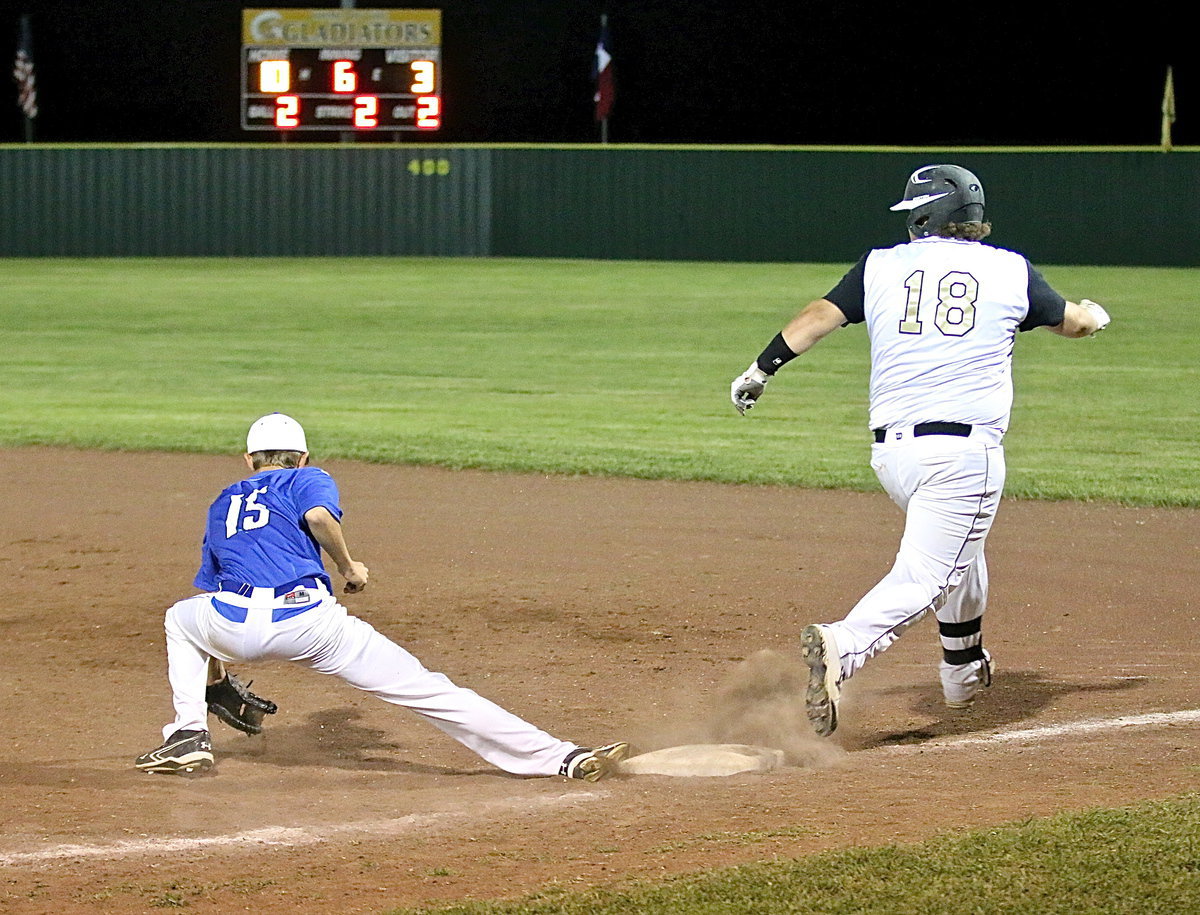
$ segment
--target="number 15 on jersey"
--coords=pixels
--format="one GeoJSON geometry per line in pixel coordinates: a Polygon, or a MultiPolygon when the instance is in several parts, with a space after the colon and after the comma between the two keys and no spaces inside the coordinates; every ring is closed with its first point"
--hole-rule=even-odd
{"type": "Polygon", "coordinates": [[[226,517],[226,538],[230,538],[240,531],[247,531],[265,527],[270,521],[270,511],[266,506],[258,503],[257,498],[267,491],[267,487],[261,487],[244,496],[240,494],[231,495],[226,517]]]}

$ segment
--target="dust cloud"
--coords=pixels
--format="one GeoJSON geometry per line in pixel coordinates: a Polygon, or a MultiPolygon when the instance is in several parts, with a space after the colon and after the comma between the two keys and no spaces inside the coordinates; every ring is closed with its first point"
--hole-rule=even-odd
{"type": "Polygon", "coordinates": [[[814,733],[805,711],[805,695],[809,668],[798,658],[793,658],[765,649],[741,661],[728,675],[705,705],[691,709],[681,709],[670,724],[634,740],[638,752],[689,744],[738,744],[783,750],[787,765],[817,768],[831,766],[846,755],[843,749],[814,733]]]}

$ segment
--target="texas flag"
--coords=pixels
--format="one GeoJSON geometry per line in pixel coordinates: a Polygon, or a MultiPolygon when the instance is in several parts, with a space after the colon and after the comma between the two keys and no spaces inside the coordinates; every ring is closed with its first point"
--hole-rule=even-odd
{"type": "Polygon", "coordinates": [[[596,106],[595,118],[598,122],[608,120],[614,101],[614,89],[612,59],[610,51],[610,37],[606,17],[604,15],[599,39],[596,46],[593,76],[596,88],[594,98],[596,106]]]}

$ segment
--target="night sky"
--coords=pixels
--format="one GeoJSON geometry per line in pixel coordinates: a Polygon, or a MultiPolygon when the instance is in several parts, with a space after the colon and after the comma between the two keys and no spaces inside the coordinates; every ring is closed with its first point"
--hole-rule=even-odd
{"type": "MultiPolygon", "coordinates": [[[[425,4],[359,1],[361,8],[441,8],[443,19],[443,129],[405,138],[454,142],[595,142],[600,136],[593,118],[591,68],[601,12],[610,16],[617,95],[609,130],[612,142],[922,145],[1157,145],[1166,65],[1174,65],[1178,114],[1173,135],[1175,145],[1200,144],[1200,82],[1196,38],[1162,9],[1179,10],[1184,5],[1123,4],[1115,14],[1102,14],[1096,4],[921,3],[888,5],[857,2],[774,2],[530,0],[521,3],[456,0],[425,4]]],[[[268,7],[269,3],[220,0],[0,0],[0,29],[12,58],[20,13],[32,13],[40,108],[35,138],[48,142],[178,141],[270,142],[276,135],[240,129],[240,27],[242,7],[268,7]]],[[[0,142],[20,141],[23,129],[13,84],[8,80],[0,142]]],[[[286,7],[337,7],[339,2],[292,0],[286,7]]],[[[331,142],[337,134],[306,133],[295,139],[331,142]]]]}

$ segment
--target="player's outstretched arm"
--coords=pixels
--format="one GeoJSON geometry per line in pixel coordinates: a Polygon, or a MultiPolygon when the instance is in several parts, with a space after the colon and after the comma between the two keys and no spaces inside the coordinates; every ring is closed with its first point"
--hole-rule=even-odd
{"type": "Polygon", "coordinates": [[[1054,332],[1067,338],[1080,338],[1090,336],[1104,329],[1112,321],[1106,310],[1097,303],[1088,299],[1082,299],[1080,303],[1067,302],[1062,323],[1048,328],[1054,332]]]}
{"type": "Polygon", "coordinates": [[[741,415],[752,408],[765,389],[766,383],[782,365],[805,352],[847,320],[844,313],[833,303],[824,298],[812,302],[801,311],[731,385],[731,400],[741,415]]]}
{"type": "Polygon", "coordinates": [[[350,593],[361,591],[367,584],[369,572],[365,565],[352,559],[339,521],[324,506],[317,506],[307,511],[304,516],[306,522],[315,539],[335,563],[339,572],[346,579],[345,592],[350,593]]]}
{"type": "Polygon", "coordinates": [[[846,323],[846,317],[839,307],[826,299],[817,299],[807,306],[782,330],[782,335],[789,348],[797,355],[801,355],[834,330],[846,323]]]}

